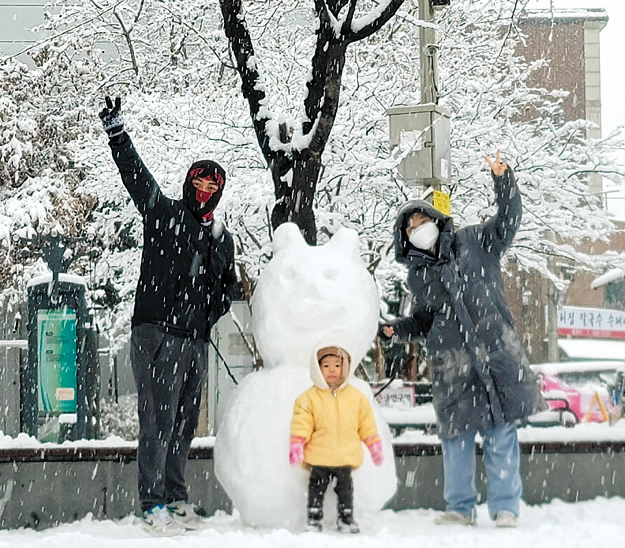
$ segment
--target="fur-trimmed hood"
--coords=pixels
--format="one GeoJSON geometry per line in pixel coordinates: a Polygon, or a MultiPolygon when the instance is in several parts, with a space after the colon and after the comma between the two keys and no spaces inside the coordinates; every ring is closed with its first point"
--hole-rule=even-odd
{"type": "Polygon", "coordinates": [[[321,358],[327,355],[335,355],[341,357],[343,363],[341,384],[336,388],[339,390],[345,387],[348,383],[354,372],[354,367],[349,353],[341,347],[322,345],[317,347],[311,356],[310,367],[310,373],[313,383],[319,388],[325,390],[330,389],[322,374],[319,362],[321,358]]]}
{"type": "Polygon", "coordinates": [[[409,242],[406,230],[409,218],[415,213],[420,212],[424,213],[433,219],[439,230],[439,236],[436,247],[438,257],[447,257],[449,254],[449,249],[455,233],[454,228],[453,219],[434,208],[434,206],[425,200],[410,200],[399,209],[393,232],[394,236],[395,257],[398,262],[407,265],[411,265],[414,257],[418,256],[433,259],[429,254],[416,248],[409,242]]]}

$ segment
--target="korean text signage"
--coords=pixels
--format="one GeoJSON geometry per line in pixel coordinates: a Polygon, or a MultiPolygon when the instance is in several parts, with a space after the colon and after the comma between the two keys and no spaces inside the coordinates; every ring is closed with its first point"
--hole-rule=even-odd
{"type": "Polygon", "coordinates": [[[381,406],[388,407],[413,407],[415,404],[415,398],[414,389],[411,387],[401,387],[397,388],[387,388],[375,398],[381,406]]]}
{"type": "Polygon", "coordinates": [[[558,335],[564,336],[625,339],[625,312],[616,310],[607,309],[563,306],[565,307],[558,307],[558,335]]]}
{"type": "Polygon", "coordinates": [[[40,412],[63,413],[76,413],[76,387],[77,383],[76,370],[77,347],[76,342],[76,314],[72,309],[48,310],[39,309],[37,315],[38,353],[39,399],[38,403],[40,412]]]}

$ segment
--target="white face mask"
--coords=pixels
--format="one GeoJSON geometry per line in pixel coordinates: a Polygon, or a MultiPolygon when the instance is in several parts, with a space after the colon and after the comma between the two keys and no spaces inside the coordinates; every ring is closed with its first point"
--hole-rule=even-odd
{"type": "Polygon", "coordinates": [[[439,230],[434,222],[427,222],[416,228],[410,235],[408,239],[412,245],[421,250],[430,250],[435,244],[439,235],[439,230]]]}

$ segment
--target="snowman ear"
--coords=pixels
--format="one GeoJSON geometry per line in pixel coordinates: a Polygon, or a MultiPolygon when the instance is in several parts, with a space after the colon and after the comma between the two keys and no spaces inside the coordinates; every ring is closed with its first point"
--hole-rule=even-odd
{"type": "Polygon", "coordinates": [[[358,235],[356,231],[345,227],[341,227],[326,245],[339,251],[345,256],[349,257],[352,261],[361,262],[362,260],[360,253],[360,243],[358,235]]]}
{"type": "Polygon", "coordinates": [[[284,250],[307,246],[307,245],[297,225],[293,223],[284,223],[274,230],[273,247],[274,254],[277,254],[284,250]]]}

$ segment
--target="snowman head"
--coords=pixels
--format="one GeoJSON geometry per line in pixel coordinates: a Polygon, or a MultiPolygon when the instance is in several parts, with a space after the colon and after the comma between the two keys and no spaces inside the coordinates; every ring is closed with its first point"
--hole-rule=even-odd
{"type": "Polygon", "coordinates": [[[323,346],[338,346],[348,352],[355,367],[364,356],[371,345],[377,329],[379,310],[379,299],[376,285],[360,257],[358,234],[353,229],[341,228],[326,245],[310,247],[304,240],[297,226],[292,223],[285,223],[276,229],[274,236],[274,255],[259,278],[252,300],[252,319],[255,339],[266,366],[291,365],[309,367],[312,354],[323,346]]]}

